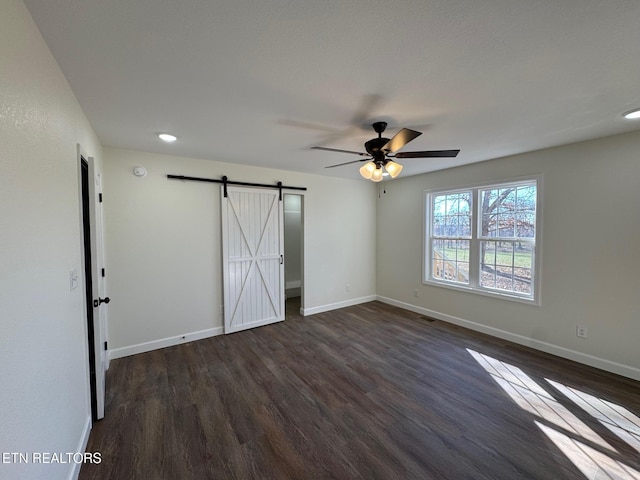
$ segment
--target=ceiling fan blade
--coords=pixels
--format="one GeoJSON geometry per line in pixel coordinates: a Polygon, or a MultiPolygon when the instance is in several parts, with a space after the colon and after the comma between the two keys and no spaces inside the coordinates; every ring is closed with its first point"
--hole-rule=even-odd
{"type": "Polygon", "coordinates": [[[342,166],[355,163],[367,161],[371,160],[371,158],[367,158],[365,159],[357,160],[329,166],[325,167],[326,168],[331,168],[335,167],[342,166]]]}
{"type": "Polygon", "coordinates": [[[339,133],[341,131],[334,127],[309,122],[293,120],[285,119],[280,119],[276,121],[282,125],[293,127],[327,132],[333,134],[339,133]]]}
{"type": "Polygon", "coordinates": [[[353,151],[323,147],[318,146],[309,147],[312,149],[328,151],[354,154],[362,156],[370,156],[366,153],[353,151]]]}
{"type": "MultiPolygon", "coordinates": [[[[351,125],[358,128],[363,128],[372,115],[372,113],[375,109],[381,102],[381,95],[375,94],[369,94],[364,96],[360,104],[358,109],[355,113],[350,122],[351,125]]],[[[368,127],[370,125],[366,125],[368,127]]]]}
{"type": "Polygon", "coordinates": [[[435,151],[427,151],[405,152],[400,152],[395,155],[395,158],[452,158],[457,156],[460,150],[437,150],[435,151]]]}
{"type": "Polygon", "coordinates": [[[394,153],[408,143],[416,138],[423,133],[417,131],[405,128],[402,128],[398,133],[385,144],[382,148],[383,151],[387,151],[391,153],[394,153]]]}

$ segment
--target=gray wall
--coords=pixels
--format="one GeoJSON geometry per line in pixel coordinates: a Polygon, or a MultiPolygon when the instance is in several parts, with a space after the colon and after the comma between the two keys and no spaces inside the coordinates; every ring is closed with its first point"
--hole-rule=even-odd
{"type": "Polygon", "coordinates": [[[638,347],[640,336],[640,301],[638,295],[638,276],[640,272],[640,189],[638,183],[640,176],[640,131],[539,151],[397,180],[388,186],[387,193],[378,204],[377,221],[377,292],[383,299],[454,322],[635,378],[640,380],[640,358],[638,347]],[[543,175],[542,190],[542,235],[541,306],[535,306],[422,284],[424,190],[462,186],[539,174],[543,175]],[[576,324],[587,325],[588,339],[576,338],[576,324]],[[414,289],[418,289],[419,297],[414,298],[414,289]]]}

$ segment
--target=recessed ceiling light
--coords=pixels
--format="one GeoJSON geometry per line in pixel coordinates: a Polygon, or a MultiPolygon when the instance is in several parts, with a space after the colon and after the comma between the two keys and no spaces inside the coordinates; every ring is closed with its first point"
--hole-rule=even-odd
{"type": "Polygon", "coordinates": [[[636,110],[631,111],[624,114],[624,118],[627,119],[640,119],[640,109],[636,109],[636,110]]]}
{"type": "Polygon", "coordinates": [[[162,140],[166,142],[171,143],[177,140],[177,137],[171,134],[165,133],[158,133],[157,136],[162,140]]]}

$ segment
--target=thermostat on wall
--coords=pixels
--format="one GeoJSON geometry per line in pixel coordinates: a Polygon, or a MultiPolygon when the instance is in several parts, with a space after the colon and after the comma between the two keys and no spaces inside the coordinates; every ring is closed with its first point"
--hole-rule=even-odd
{"type": "Polygon", "coordinates": [[[137,177],[142,177],[146,176],[147,172],[145,168],[141,166],[135,166],[133,170],[134,175],[139,176],[137,177]]]}

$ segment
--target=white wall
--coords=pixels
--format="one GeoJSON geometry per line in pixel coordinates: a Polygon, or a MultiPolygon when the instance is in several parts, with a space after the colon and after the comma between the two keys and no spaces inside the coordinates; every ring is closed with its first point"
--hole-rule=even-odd
{"type": "MultiPolygon", "coordinates": [[[[0,0],[0,160],[0,452],[75,452],[84,447],[90,419],[86,325],[82,285],[70,291],[69,273],[73,268],[82,273],[79,169],[76,151],[77,142],[100,164],[101,147],[60,70],[22,2],[18,0],[0,0]]],[[[12,465],[0,463],[0,478],[58,479],[72,476],[72,466],[68,464],[55,465],[33,464],[12,465]]]]}
{"type": "Polygon", "coordinates": [[[627,134],[509,157],[395,181],[380,202],[377,217],[377,293],[383,299],[525,344],[635,378],[640,380],[640,303],[639,298],[640,250],[640,131],[627,134]],[[543,174],[543,218],[541,307],[533,306],[422,284],[423,192],[428,189],[461,186],[535,174],[543,174]],[[576,338],[576,324],[587,325],[588,339],[576,338]],[[419,289],[419,299],[413,296],[414,289],[419,289]]]}
{"type": "Polygon", "coordinates": [[[174,343],[186,334],[186,340],[221,332],[222,287],[220,213],[220,184],[167,180],[167,174],[217,178],[227,175],[230,180],[263,183],[281,181],[286,185],[307,187],[304,200],[304,292],[303,305],[307,314],[375,297],[375,225],[376,191],[371,183],[237,165],[206,160],[192,159],[126,150],[105,148],[104,173],[106,244],[108,256],[109,309],[111,358],[174,343]],[[135,165],[144,166],[149,173],[144,177],[135,177],[131,171],[135,165]]]}

